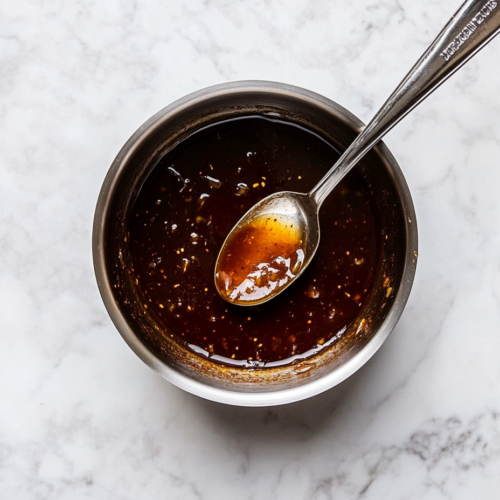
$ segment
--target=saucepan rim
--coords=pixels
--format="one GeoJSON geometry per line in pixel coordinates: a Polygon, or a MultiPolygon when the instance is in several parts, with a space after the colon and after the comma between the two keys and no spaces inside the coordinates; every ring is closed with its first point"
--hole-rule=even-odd
{"type": "Polygon", "coordinates": [[[108,313],[118,331],[133,351],[149,366],[173,384],[186,391],[206,399],[231,405],[248,406],[271,406],[299,401],[321,393],[345,380],[367,362],[379,349],[396,325],[408,300],[415,274],[418,239],[418,233],[414,206],[408,186],[398,163],[382,141],[374,148],[390,167],[395,186],[401,201],[401,206],[406,223],[406,249],[402,281],[390,311],[376,333],[362,349],[338,368],[311,382],[296,387],[262,392],[242,392],[212,386],[196,380],[166,364],[144,345],[128,323],[114,297],[107,270],[105,251],[105,221],[109,214],[110,204],[121,169],[140,141],[155,130],[169,117],[191,106],[216,97],[230,94],[267,93],[289,96],[327,108],[331,114],[348,125],[355,131],[359,132],[365,126],[356,116],[337,103],[309,90],[283,83],[250,80],[225,83],[202,89],[179,99],[161,110],[139,127],[122,148],[109,169],[99,194],[94,217],[92,241],[93,263],[99,290],[108,313]]]}

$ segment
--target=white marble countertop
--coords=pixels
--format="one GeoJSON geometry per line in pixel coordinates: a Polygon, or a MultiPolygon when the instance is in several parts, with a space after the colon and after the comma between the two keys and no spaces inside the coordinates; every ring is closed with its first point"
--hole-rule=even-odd
{"type": "Polygon", "coordinates": [[[420,258],[413,292],[399,324],[383,347],[360,371],[339,386],[310,400],[281,407],[254,409],[223,406],[187,394],[160,378],[135,356],[112,325],[97,290],[91,259],[92,215],[103,178],[120,147],[143,121],[173,100],[202,87],[231,80],[263,79],[303,86],[335,100],[367,121],[460,4],[460,0],[364,0],[360,2],[290,0],[158,2],[80,0],[76,2],[4,0],[0,6],[0,499],[258,499],[409,499],[497,500],[500,496],[500,171],[500,40],[495,40],[390,133],[385,140],[404,171],[415,202],[420,234],[420,258]]]}

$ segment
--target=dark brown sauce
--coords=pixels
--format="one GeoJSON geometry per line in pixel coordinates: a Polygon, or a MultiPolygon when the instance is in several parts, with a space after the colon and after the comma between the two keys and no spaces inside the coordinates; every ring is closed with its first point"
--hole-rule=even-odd
{"type": "Polygon", "coordinates": [[[214,267],[218,253],[228,233],[245,212],[262,198],[278,191],[308,192],[339,157],[339,153],[318,136],[298,126],[261,117],[247,117],[215,124],[194,134],[165,155],[155,167],[141,189],[132,212],[130,224],[130,240],[135,278],[145,297],[146,304],[164,324],[165,329],[194,351],[223,363],[247,366],[273,366],[311,355],[339,339],[350,324],[356,319],[371,288],[378,257],[378,239],[375,214],[368,190],[361,176],[355,169],[344,179],[324,203],[320,214],[321,240],[316,256],[304,274],[288,289],[268,303],[254,307],[242,307],[229,304],[218,295],[214,282],[214,267]]]}

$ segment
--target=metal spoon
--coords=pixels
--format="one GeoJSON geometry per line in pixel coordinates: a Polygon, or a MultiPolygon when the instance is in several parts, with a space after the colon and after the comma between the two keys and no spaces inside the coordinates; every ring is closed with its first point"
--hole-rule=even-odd
{"type": "Polygon", "coordinates": [[[320,232],[318,214],[321,204],[339,182],[374,145],[396,124],[492,39],[500,30],[500,0],[468,0],[461,7],[414,66],[382,107],[336,163],[309,193],[281,192],[270,195],[252,207],[240,220],[228,235],[220,251],[215,268],[215,285],[222,298],[236,305],[254,305],[264,303],[279,294],[300,276],[314,257],[320,240],[320,232]],[[257,226],[264,227],[266,223],[273,224],[290,240],[285,254],[270,262],[256,260],[252,269],[243,282],[233,282],[233,276],[228,268],[228,257],[242,250],[237,245],[242,243],[240,236],[251,228],[257,236],[253,244],[258,251],[259,240],[257,226]]]}

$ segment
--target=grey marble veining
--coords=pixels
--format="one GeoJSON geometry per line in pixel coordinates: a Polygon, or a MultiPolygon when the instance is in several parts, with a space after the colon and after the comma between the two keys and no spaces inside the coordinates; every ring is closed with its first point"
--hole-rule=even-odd
{"type": "Polygon", "coordinates": [[[311,89],[333,99],[367,121],[459,5],[457,1],[366,0],[358,2],[292,0],[157,2],[117,1],[38,2],[6,0],[0,5],[0,499],[211,499],[230,498],[316,499],[495,500],[500,498],[500,172],[500,69],[497,39],[401,123],[385,139],[403,169],[414,198],[420,231],[419,270],[409,303],[394,333],[370,362],[343,384],[310,400],[278,408],[256,409],[226,407],[190,396],[162,380],[135,357],[116,332],[102,305],[93,276],[90,245],[93,211],[102,180],[120,147],[140,124],[171,101],[199,88],[229,80],[258,79],[281,81],[311,89]]]}

